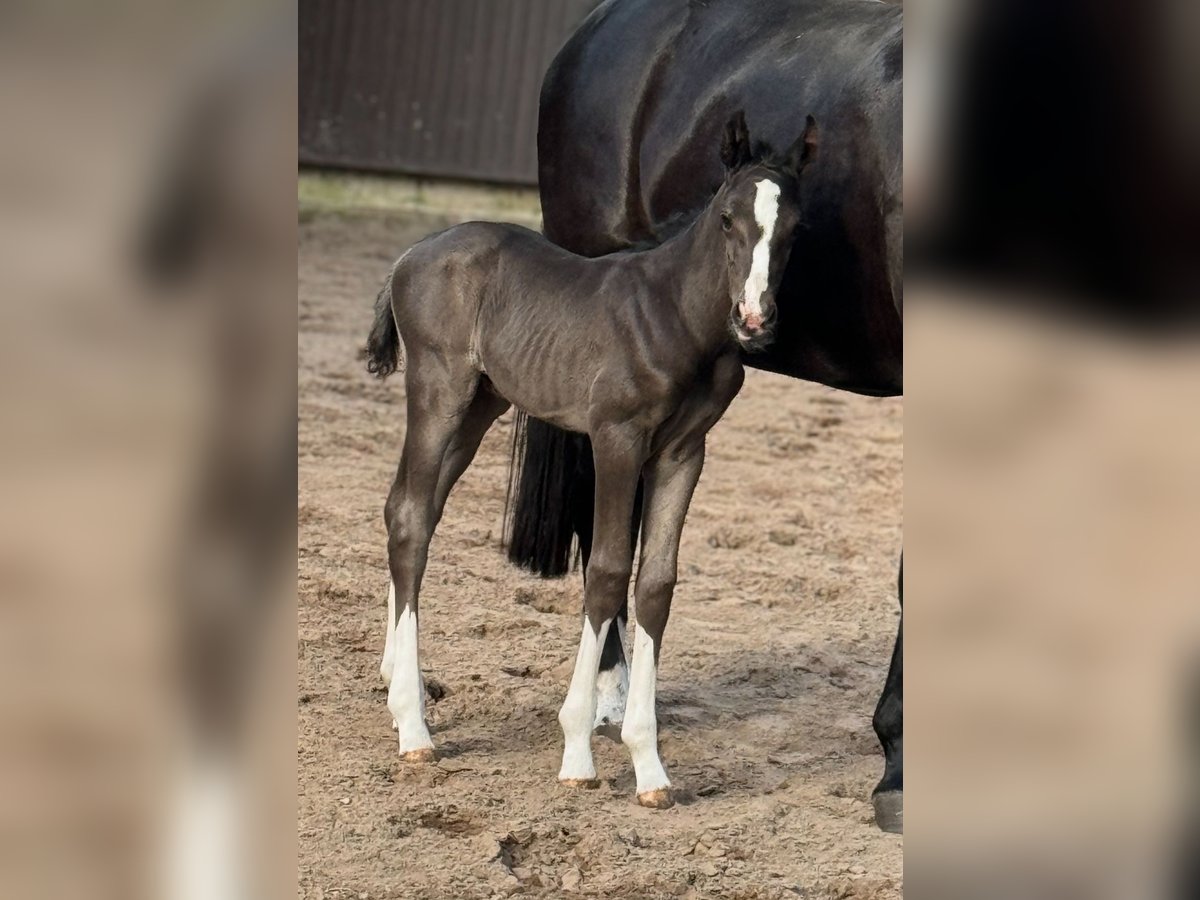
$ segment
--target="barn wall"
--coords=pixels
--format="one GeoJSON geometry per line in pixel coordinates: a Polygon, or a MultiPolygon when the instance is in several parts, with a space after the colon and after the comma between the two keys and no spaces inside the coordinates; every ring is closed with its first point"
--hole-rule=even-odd
{"type": "Polygon", "coordinates": [[[597,0],[300,0],[299,157],[301,164],[535,185],[537,100],[543,73],[556,51],[597,0]]]}

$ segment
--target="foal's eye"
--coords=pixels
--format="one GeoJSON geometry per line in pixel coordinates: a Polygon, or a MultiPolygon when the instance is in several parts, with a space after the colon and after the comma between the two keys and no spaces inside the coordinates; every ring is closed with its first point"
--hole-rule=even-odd
{"type": "Polygon", "coordinates": [[[732,226],[732,219],[729,213],[722,212],[720,217],[723,230],[727,232],[731,230],[732,226]]]}

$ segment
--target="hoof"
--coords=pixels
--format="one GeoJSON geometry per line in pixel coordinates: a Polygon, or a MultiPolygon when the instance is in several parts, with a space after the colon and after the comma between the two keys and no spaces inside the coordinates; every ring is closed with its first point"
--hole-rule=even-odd
{"type": "Polygon", "coordinates": [[[874,794],[872,798],[877,826],[885,832],[903,834],[903,792],[893,790],[874,794]]]}
{"type": "Polygon", "coordinates": [[[401,758],[404,762],[418,764],[434,763],[436,757],[434,749],[430,748],[422,748],[401,753],[401,758]]]}
{"type": "Polygon", "coordinates": [[[569,778],[560,780],[561,785],[571,788],[582,788],[590,790],[594,790],[600,788],[600,781],[598,778],[586,779],[580,779],[569,778]]]}
{"type": "Polygon", "coordinates": [[[655,809],[668,809],[675,805],[675,801],[669,788],[662,788],[638,794],[637,798],[640,805],[644,807],[655,809]]]}

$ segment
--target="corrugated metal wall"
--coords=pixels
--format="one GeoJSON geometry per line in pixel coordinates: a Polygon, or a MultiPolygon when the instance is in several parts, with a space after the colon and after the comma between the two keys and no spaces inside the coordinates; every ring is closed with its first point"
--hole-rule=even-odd
{"type": "Polygon", "coordinates": [[[299,159],[302,164],[353,168],[523,184],[536,184],[536,128],[538,95],[544,71],[557,50],[597,0],[300,0],[299,71],[299,159]]]}

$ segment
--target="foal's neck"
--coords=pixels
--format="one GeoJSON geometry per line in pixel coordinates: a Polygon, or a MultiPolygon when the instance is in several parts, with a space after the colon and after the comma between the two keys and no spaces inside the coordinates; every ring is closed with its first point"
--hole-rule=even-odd
{"type": "Polygon", "coordinates": [[[734,343],[729,324],[731,298],[723,237],[718,216],[710,205],[685,230],[650,252],[655,255],[655,269],[665,275],[664,300],[675,306],[685,327],[696,343],[696,349],[704,353],[715,353],[734,343]]]}

